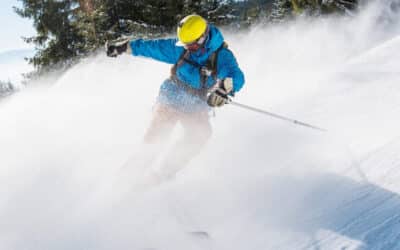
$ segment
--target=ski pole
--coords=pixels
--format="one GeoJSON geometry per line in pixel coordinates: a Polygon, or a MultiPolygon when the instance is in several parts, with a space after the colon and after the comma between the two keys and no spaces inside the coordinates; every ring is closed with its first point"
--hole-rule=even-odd
{"type": "Polygon", "coordinates": [[[255,112],[266,115],[282,120],[294,123],[294,124],[306,127],[320,131],[325,132],[328,130],[309,124],[293,119],[283,116],[273,113],[260,109],[246,105],[232,101],[229,101],[228,103],[241,108],[255,112]]]}

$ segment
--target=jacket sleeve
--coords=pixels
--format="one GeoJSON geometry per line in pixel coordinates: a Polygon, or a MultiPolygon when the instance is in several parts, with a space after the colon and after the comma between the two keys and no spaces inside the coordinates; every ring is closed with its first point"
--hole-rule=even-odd
{"type": "Polygon", "coordinates": [[[218,57],[217,66],[218,75],[217,76],[218,79],[224,79],[230,77],[233,79],[233,90],[234,92],[238,92],[243,86],[245,81],[244,76],[244,75],[237,62],[236,59],[231,51],[227,49],[222,49],[219,53],[218,57]]]}
{"type": "Polygon", "coordinates": [[[130,41],[130,46],[132,50],[132,55],[137,56],[142,56],[154,59],[165,63],[174,64],[178,61],[180,56],[184,49],[175,45],[177,39],[164,39],[148,40],[139,39],[130,41]]]}

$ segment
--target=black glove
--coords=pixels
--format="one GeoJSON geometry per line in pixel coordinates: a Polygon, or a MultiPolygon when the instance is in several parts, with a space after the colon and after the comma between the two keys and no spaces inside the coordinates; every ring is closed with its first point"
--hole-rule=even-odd
{"type": "Polygon", "coordinates": [[[129,40],[127,39],[119,39],[109,42],[106,43],[107,56],[112,57],[116,57],[128,51],[129,47],[129,40]]]}
{"type": "Polygon", "coordinates": [[[225,80],[218,82],[215,89],[210,92],[207,98],[207,104],[212,107],[220,107],[229,102],[229,94],[232,92],[233,88],[233,83],[232,78],[226,78],[225,80]]]}

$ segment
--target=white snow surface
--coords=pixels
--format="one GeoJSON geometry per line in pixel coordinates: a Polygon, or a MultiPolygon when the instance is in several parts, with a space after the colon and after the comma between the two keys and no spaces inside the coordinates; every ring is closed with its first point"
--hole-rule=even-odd
{"type": "MultiPolygon", "coordinates": [[[[212,120],[213,136],[203,151],[172,180],[145,188],[127,187],[138,179],[137,173],[119,169],[131,155],[143,152],[142,140],[160,84],[168,75],[170,66],[147,59],[128,56],[112,59],[102,54],[86,60],[65,73],[54,85],[27,89],[0,103],[0,249],[11,250],[73,249],[78,250],[139,249],[185,250],[198,249],[236,250],[319,249],[400,250],[400,27],[398,18],[389,24],[376,24],[382,6],[375,4],[353,18],[330,18],[316,21],[304,20],[278,27],[257,27],[246,33],[224,34],[246,76],[246,85],[234,100],[327,128],[328,132],[323,133],[231,106],[220,108],[212,120]],[[190,234],[197,231],[206,231],[209,236],[190,234]]],[[[182,131],[179,126],[171,139],[177,139],[182,131]]]]}

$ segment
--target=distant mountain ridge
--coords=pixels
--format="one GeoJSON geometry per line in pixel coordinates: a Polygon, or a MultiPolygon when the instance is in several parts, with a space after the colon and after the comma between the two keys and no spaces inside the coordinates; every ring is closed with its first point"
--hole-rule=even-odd
{"type": "Polygon", "coordinates": [[[21,49],[7,50],[0,52],[0,81],[6,81],[4,82],[10,81],[14,84],[21,82],[23,78],[22,74],[27,73],[33,70],[33,66],[26,61],[25,59],[33,56],[35,52],[34,49],[28,49],[21,49]]]}
{"type": "Polygon", "coordinates": [[[24,58],[31,57],[35,54],[34,49],[18,49],[14,50],[9,50],[1,52],[0,53],[0,64],[13,63],[19,61],[24,60],[24,58]]]}

